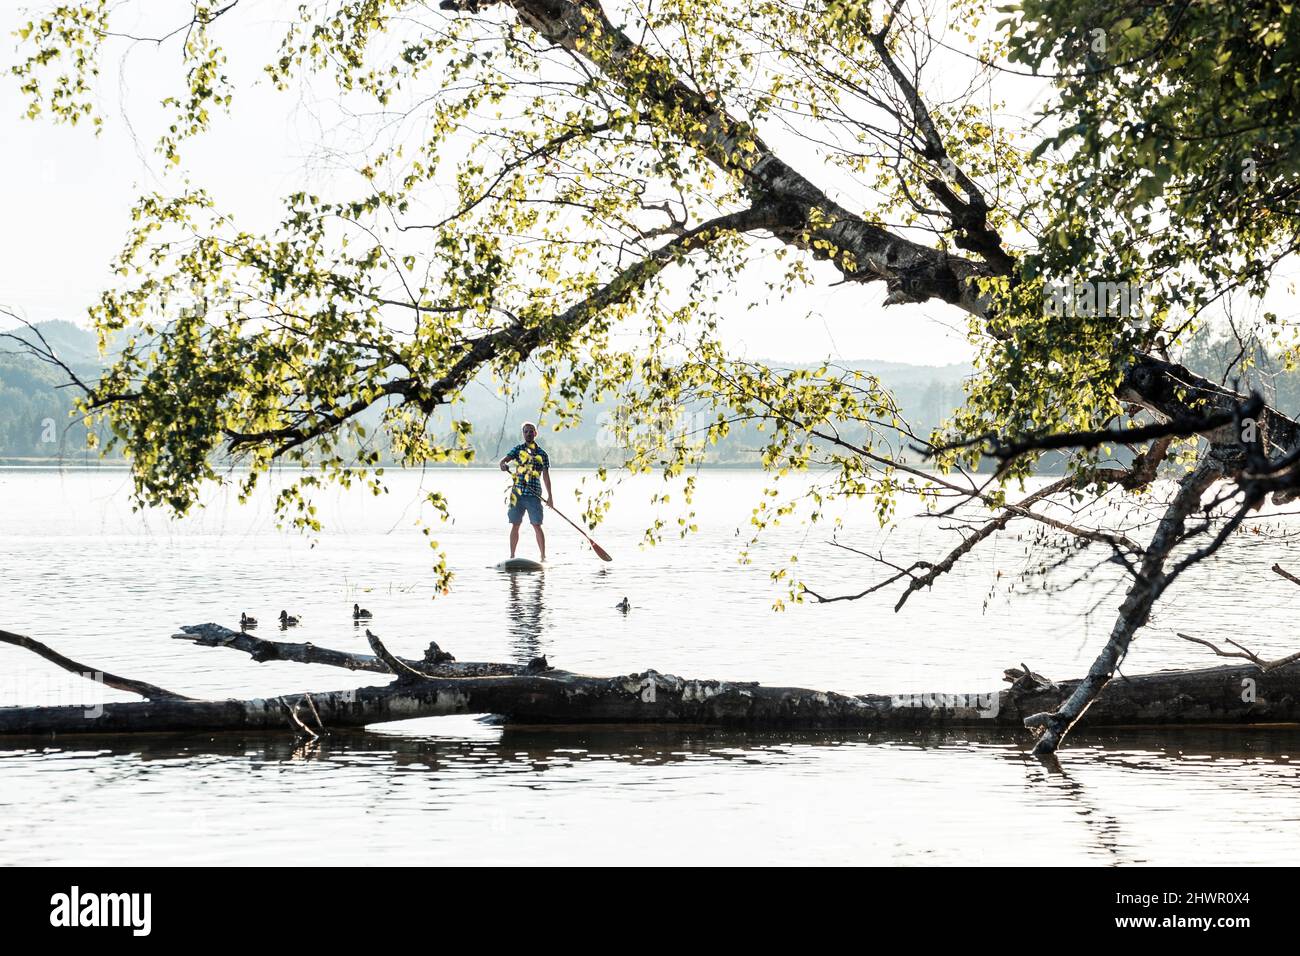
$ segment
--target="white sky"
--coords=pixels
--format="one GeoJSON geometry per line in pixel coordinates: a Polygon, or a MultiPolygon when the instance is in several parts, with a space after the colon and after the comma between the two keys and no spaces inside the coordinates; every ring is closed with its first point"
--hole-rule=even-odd
{"type": "MultiPolygon", "coordinates": [[[[111,280],[107,266],[127,233],[129,208],[137,195],[148,190],[179,191],[181,177],[153,152],[159,98],[176,89],[180,58],[177,45],[128,44],[118,41],[102,63],[100,102],[107,117],[103,133],[22,118],[23,106],[14,78],[0,75],[0,203],[5,225],[0,231],[0,302],[32,321],[60,318],[86,324],[85,309],[111,280]]],[[[238,87],[231,117],[218,117],[207,136],[183,146],[183,168],[194,183],[210,188],[243,225],[254,226],[259,216],[277,215],[282,194],[320,184],[332,173],[318,148],[323,137],[342,147],[354,146],[338,130],[322,131],[318,118],[322,113],[299,92],[276,94],[263,82],[261,91],[248,91],[240,80],[255,76],[274,51],[285,21],[280,0],[244,0],[239,10],[240,40],[224,43],[238,87]]],[[[798,361],[871,358],[937,365],[970,358],[962,314],[942,303],[882,308],[883,285],[828,287],[837,276],[827,266],[828,282],[784,302],[751,311],[738,308],[721,330],[731,346],[747,356],[798,361]]],[[[0,8],[0,49],[6,70],[19,41],[11,32],[25,20],[20,7],[0,8]]],[[[151,0],[149,21],[135,25],[141,33],[157,32],[158,24],[174,22],[151,0]]],[[[1024,80],[1019,91],[1026,105],[1040,93],[1045,82],[1024,80]]],[[[118,22],[115,29],[131,30],[131,22],[118,22]]]]}

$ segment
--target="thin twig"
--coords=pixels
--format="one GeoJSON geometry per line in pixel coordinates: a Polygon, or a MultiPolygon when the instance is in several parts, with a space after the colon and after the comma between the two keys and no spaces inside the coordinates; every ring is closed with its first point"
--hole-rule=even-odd
{"type": "Polygon", "coordinates": [[[311,739],[316,739],[319,735],[312,730],[298,717],[297,712],[298,701],[290,706],[283,696],[276,699],[284,706],[292,724],[298,728],[311,739]]]}
{"type": "Polygon", "coordinates": [[[320,731],[321,735],[327,734],[328,732],[310,694],[311,693],[304,693],[303,698],[307,704],[313,716],[320,731]]]}

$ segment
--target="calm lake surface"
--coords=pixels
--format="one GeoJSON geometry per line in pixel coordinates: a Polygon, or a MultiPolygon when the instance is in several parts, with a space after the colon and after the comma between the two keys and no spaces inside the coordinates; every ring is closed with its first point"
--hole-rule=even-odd
{"type": "MultiPolygon", "coordinates": [[[[458,716],[378,726],[304,747],[285,737],[223,735],[0,740],[0,864],[472,863],[868,863],[1189,864],[1294,863],[1300,856],[1300,731],[1293,728],[1076,734],[1056,773],[1028,756],[1029,738],[993,735],[748,734],[647,729],[523,731],[458,716]]],[[[616,560],[602,565],[569,527],[548,514],[551,561],[543,574],[505,575],[491,566],[507,554],[502,474],[482,469],[388,475],[391,494],[329,490],[318,499],[326,530],[314,540],[274,528],[269,492],[243,506],[221,489],[185,521],[132,511],[125,472],[0,470],[0,627],[36,637],[81,662],[206,698],[345,688],[376,679],[330,668],[270,663],[169,638],[180,625],[212,621],[235,626],[242,610],[262,619],[261,637],[282,607],[304,619],[291,638],[354,651],[368,650],[349,613],[354,600],[375,612],[372,628],[394,651],[417,657],[431,638],[462,660],[525,660],[540,653],[564,669],[603,675],[653,669],[689,677],[743,679],[851,692],[980,691],[998,688],[1003,668],[1023,663],[1056,679],[1080,675],[1103,642],[1119,598],[1119,570],[1094,558],[1047,575],[1020,576],[1052,556],[1031,529],[1011,529],[895,614],[896,586],[858,601],[771,609],[783,592],[769,577],[797,550],[801,577],[824,594],[856,593],[892,572],[828,542],[830,527],[776,529],[739,562],[764,477],[752,471],[702,472],[695,508],[699,533],[643,549],[642,532],[658,515],[673,525],[679,512],[649,503],[661,479],[625,481],[596,537],[616,560]],[[455,522],[432,527],[457,574],[452,594],[434,599],[429,545],[416,523],[427,490],[446,494],[455,522]],[[624,617],[613,605],[626,595],[634,608],[624,617]]],[[[1174,632],[1244,639],[1266,657],[1292,652],[1299,593],[1268,572],[1276,560],[1300,572],[1300,553],[1279,535],[1291,519],[1272,515],[1235,541],[1212,569],[1197,569],[1173,588],[1124,667],[1127,673],[1216,662],[1174,632]]],[[[915,516],[882,533],[865,501],[844,508],[840,541],[900,563],[937,558],[960,539],[950,520],[915,516]]],[[[12,647],[0,647],[0,705],[125,700],[12,647]]],[[[581,473],[555,470],[556,498],[564,508],[581,473]]],[[[536,555],[527,525],[520,554],[536,555]]]]}

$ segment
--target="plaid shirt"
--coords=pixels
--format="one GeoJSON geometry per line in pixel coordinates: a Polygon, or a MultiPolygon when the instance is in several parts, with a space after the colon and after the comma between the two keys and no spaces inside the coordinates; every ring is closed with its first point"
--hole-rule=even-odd
{"type": "Polygon", "coordinates": [[[511,500],[524,496],[542,497],[541,473],[549,468],[549,459],[546,452],[534,441],[531,445],[522,443],[513,448],[504,458],[508,461],[513,460],[518,462],[515,472],[511,500]]]}

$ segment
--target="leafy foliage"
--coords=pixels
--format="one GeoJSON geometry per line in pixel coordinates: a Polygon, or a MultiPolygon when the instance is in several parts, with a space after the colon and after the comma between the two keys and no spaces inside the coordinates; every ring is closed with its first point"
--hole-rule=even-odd
{"type": "MultiPolygon", "coordinates": [[[[240,39],[238,3],[201,4],[154,39],[180,43],[185,75],[161,100],[170,114],[156,148],[177,169],[175,189],[141,197],[116,268],[118,281],[92,310],[101,334],[141,330],[84,403],[86,414],[106,417],[133,467],[140,502],[190,509],[222,446],[246,456],[245,494],[276,460],[304,465],[303,479],[280,496],[281,513],[303,528],[317,526],[309,494],[322,480],[382,487],[382,467],[361,416],[379,411],[385,442],[404,464],[471,460],[470,424],[459,418],[448,441],[433,438],[428,422],[483,371],[509,391],[525,377],[543,382],[542,419],[557,430],[577,420],[592,400],[618,398],[629,420],[660,423],[686,402],[706,403],[711,417],[698,431],[645,427],[628,434],[626,468],[660,470],[689,507],[692,469],[737,422],[765,428],[761,461],[775,482],[753,514],[756,531],[800,508],[817,521],[829,496],[868,500],[879,522],[892,520],[900,493],[930,494],[930,478],[898,467],[899,435],[916,442],[878,380],[833,367],[785,372],[725,353],[716,331],[720,315],[814,282],[884,283],[886,305],[939,301],[968,312],[981,363],[950,437],[1092,427],[1121,411],[1116,389],[1133,356],[1157,346],[1177,309],[1199,308],[1226,282],[1261,290],[1266,255],[1288,249],[1294,131],[1294,24],[1288,4],[1107,5],[1024,0],[1004,32],[985,42],[978,33],[989,12],[983,0],[956,0],[940,13],[918,4],[823,0],[668,0],[648,8],[566,0],[444,3],[442,12],[405,0],[354,0],[299,8],[265,74],[282,91],[312,81],[371,104],[392,134],[359,157],[343,185],[291,192],[273,231],[246,230],[185,176],[184,150],[241,91],[222,49],[240,39]],[[1098,28],[1107,52],[1063,76],[1044,148],[1002,113],[992,60],[1073,63],[1083,31],[1098,28]],[[1140,316],[1047,309],[1053,283],[1069,278],[1142,289],[1140,316]],[[947,37],[985,49],[956,87],[932,61],[947,37]],[[779,476],[818,467],[829,477],[800,501],[779,499],[779,476]]],[[[99,123],[91,93],[120,8],[102,2],[56,7],[27,25],[15,73],[35,115],[99,123]]],[[[947,469],[978,460],[974,446],[939,459],[947,469]]],[[[586,518],[599,521],[608,496],[590,499],[586,518]]]]}
{"type": "Polygon", "coordinates": [[[1219,3],[1115,3],[1026,0],[1008,10],[1009,61],[1055,75],[1059,96],[1045,112],[1053,126],[1037,150],[1058,155],[1049,198],[1040,203],[1044,223],[1040,246],[1025,262],[1028,274],[1102,276],[1128,281],[1142,294],[1144,329],[1122,333],[1125,346],[1173,345],[1207,307],[1236,290],[1262,297],[1279,261],[1296,250],[1300,217],[1300,59],[1300,21],[1291,2],[1235,0],[1219,3]]]}

